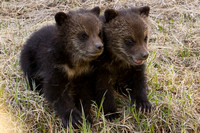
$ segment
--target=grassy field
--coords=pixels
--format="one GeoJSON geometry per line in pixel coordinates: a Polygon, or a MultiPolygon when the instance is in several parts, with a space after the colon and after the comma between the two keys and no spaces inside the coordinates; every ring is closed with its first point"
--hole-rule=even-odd
{"type": "Polygon", "coordinates": [[[64,129],[60,120],[45,100],[35,92],[31,91],[26,83],[19,65],[19,56],[24,42],[33,32],[45,25],[54,24],[54,16],[56,12],[61,11],[67,12],[68,10],[77,9],[82,7],[89,8],[96,6],[101,6],[102,12],[107,8],[113,8],[118,9],[136,6],[142,6],[147,5],[151,7],[150,15],[151,21],[151,33],[149,45],[150,52],[150,56],[147,61],[148,91],[148,96],[153,106],[152,113],[144,114],[135,111],[132,107],[129,107],[129,102],[128,97],[124,97],[116,94],[116,100],[119,112],[123,113],[121,117],[113,122],[107,121],[102,113],[98,115],[98,106],[92,105],[91,111],[94,123],[92,127],[86,124],[79,130],[73,131],[92,132],[171,132],[196,133],[200,132],[200,5],[199,0],[95,0],[38,0],[34,1],[30,0],[1,0],[0,3],[0,122],[2,119],[6,122],[0,126],[0,132],[35,132],[33,133],[44,132],[56,133],[65,132],[72,132],[72,128],[64,129]]]}

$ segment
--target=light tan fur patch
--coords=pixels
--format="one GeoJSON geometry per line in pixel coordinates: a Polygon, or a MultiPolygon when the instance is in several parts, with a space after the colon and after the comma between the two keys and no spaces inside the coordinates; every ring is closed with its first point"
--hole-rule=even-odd
{"type": "Polygon", "coordinates": [[[72,69],[73,68],[68,67],[68,65],[63,65],[63,67],[67,74],[69,79],[75,78],[76,77],[82,74],[83,73],[87,72],[88,70],[89,72],[89,63],[88,65],[76,66],[72,69]]]}

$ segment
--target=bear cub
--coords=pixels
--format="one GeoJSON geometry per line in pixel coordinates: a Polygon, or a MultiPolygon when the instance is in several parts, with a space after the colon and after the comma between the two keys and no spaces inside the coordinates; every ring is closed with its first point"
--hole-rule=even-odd
{"type": "MultiPolygon", "coordinates": [[[[73,126],[79,125],[82,120],[82,116],[80,108],[77,107],[80,106],[80,100],[84,100],[88,97],[86,91],[83,95],[79,94],[79,89],[73,89],[73,80],[79,81],[79,77],[89,72],[90,70],[90,62],[97,58],[103,51],[103,45],[100,36],[101,35],[102,23],[99,19],[100,9],[98,6],[90,10],[81,9],[77,11],[69,11],[67,14],[62,12],[58,12],[55,16],[56,25],[52,25],[41,28],[40,30],[32,34],[30,38],[26,42],[23,47],[20,58],[21,69],[22,69],[24,74],[27,78],[31,89],[36,88],[41,93],[43,93],[48,102],[52,105],[54,109],[62,120],[64,127],[68,127],[70,115],[71,117],[73,126]],[[36,83],[34,88],[33,83],[36,83]],[[76,94],[78,94],[78,98],[76,94]]],[[[82,103],[84,108],[84,103],[82,103]]]]}
{"type": "Polygon", "coordinates": [[[102,55],[98,59],[94,61],[95,71],[95,80],[96,84],[95,89],[95,95],[97,104],[100,104],[103,96],[104,96],[103,108],[107,118],[112,120],[119,116],[119,114],[115,112],[117,111],[114,99],[113,92],[113,88],[120,88],[123,90],[127,89],[129,94],[131,98],[131,104],[136,103],[136,108],[145,111],[151,111],[151,105],[148,100],[146,92],[147,88],[147,83],[145,73],[145,66],[144,62],[147,58],[149,54],[147,47],[148,40],[149,36],[149,26],[148,17],[150,9],[147,5],[146,7],[135,8],[120,10],[108,9],[104,12],[104,16],[101,21],[104,21],[103,32],[104,51],[102,55]]]}

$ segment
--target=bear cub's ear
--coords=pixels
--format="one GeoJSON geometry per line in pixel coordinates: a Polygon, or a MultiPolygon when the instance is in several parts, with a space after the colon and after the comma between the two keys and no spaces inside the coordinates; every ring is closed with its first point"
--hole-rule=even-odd
{"type": "Polygon", "coordinates": [[[57,25],[60,26],[62,26],[66,21],[67,20],[71,17],[69,15],[64,13],[65,12],[58,12],[55,16],[55,20],[57,25]]]}
{"type": "Polygon", "coordinates": [[[90,12],[91,12],[97,16],[101,15],[100,14],[100,8],[97,6],[90,10],[90,12]]]}
{"type": "Polygon", "coordinates": [[[141,16],[145,16],[148,17],[149,15],[150,7],[148,6],[143,6],[145,7],[140,7],[139,10],[141,16]]]}
{"type": "Polygon", "coordinates": [[[118,16],[118,12],[116,10],[112,9],[107,9],[104,13],[104,14],[106,21],[107,22],[111,21],[113,19],[118,16]]]}

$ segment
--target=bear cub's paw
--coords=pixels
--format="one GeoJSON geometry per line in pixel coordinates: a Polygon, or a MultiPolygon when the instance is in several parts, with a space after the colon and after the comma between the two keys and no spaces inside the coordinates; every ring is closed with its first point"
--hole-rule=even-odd
{"type": "Polygon", "coordinates": [[[140,109],[142,112],[151,112],[151,107],[152,107],[151,103],[147,100],[138,100],[137,98],[136,103],[136,108],[139,112],[140,109]]]}
{"type": "Polygon", "coordinates": [[[112,113],[109,113],[105,115],[106,119],[110,121],[114,121],[116,119],[120,117],[120,113],[116,112],[112,113]]]}
{"type": "MultiPolygon", "coordinates": [[[[66,113],[62,118],[62,122],[65,128],[67,128],[69,125],[69,121],[70,119],[73,127],[73,128],[77,129],[82,126],[83,123],[82,114],[79,110],[75,108],[76,109],[70,110],[72,111],[67,111],[66,113]]],[[[90,115],[87,115],[86,117],[86,121],[90,124],[92,125],[93,123],[92,119],[90,115]]]]}
{"type": "Polygon", "coordinates": [[[67,128],[69,125],[69,121],[71,120],[72,125],[74,128],[78,128],[78,126],[82,125],[82,116],[81,112],[76,109],[72,109],[74,110],[67,111],[63,117],[62,118],[62,122],[65,128],[67,128]]]}

